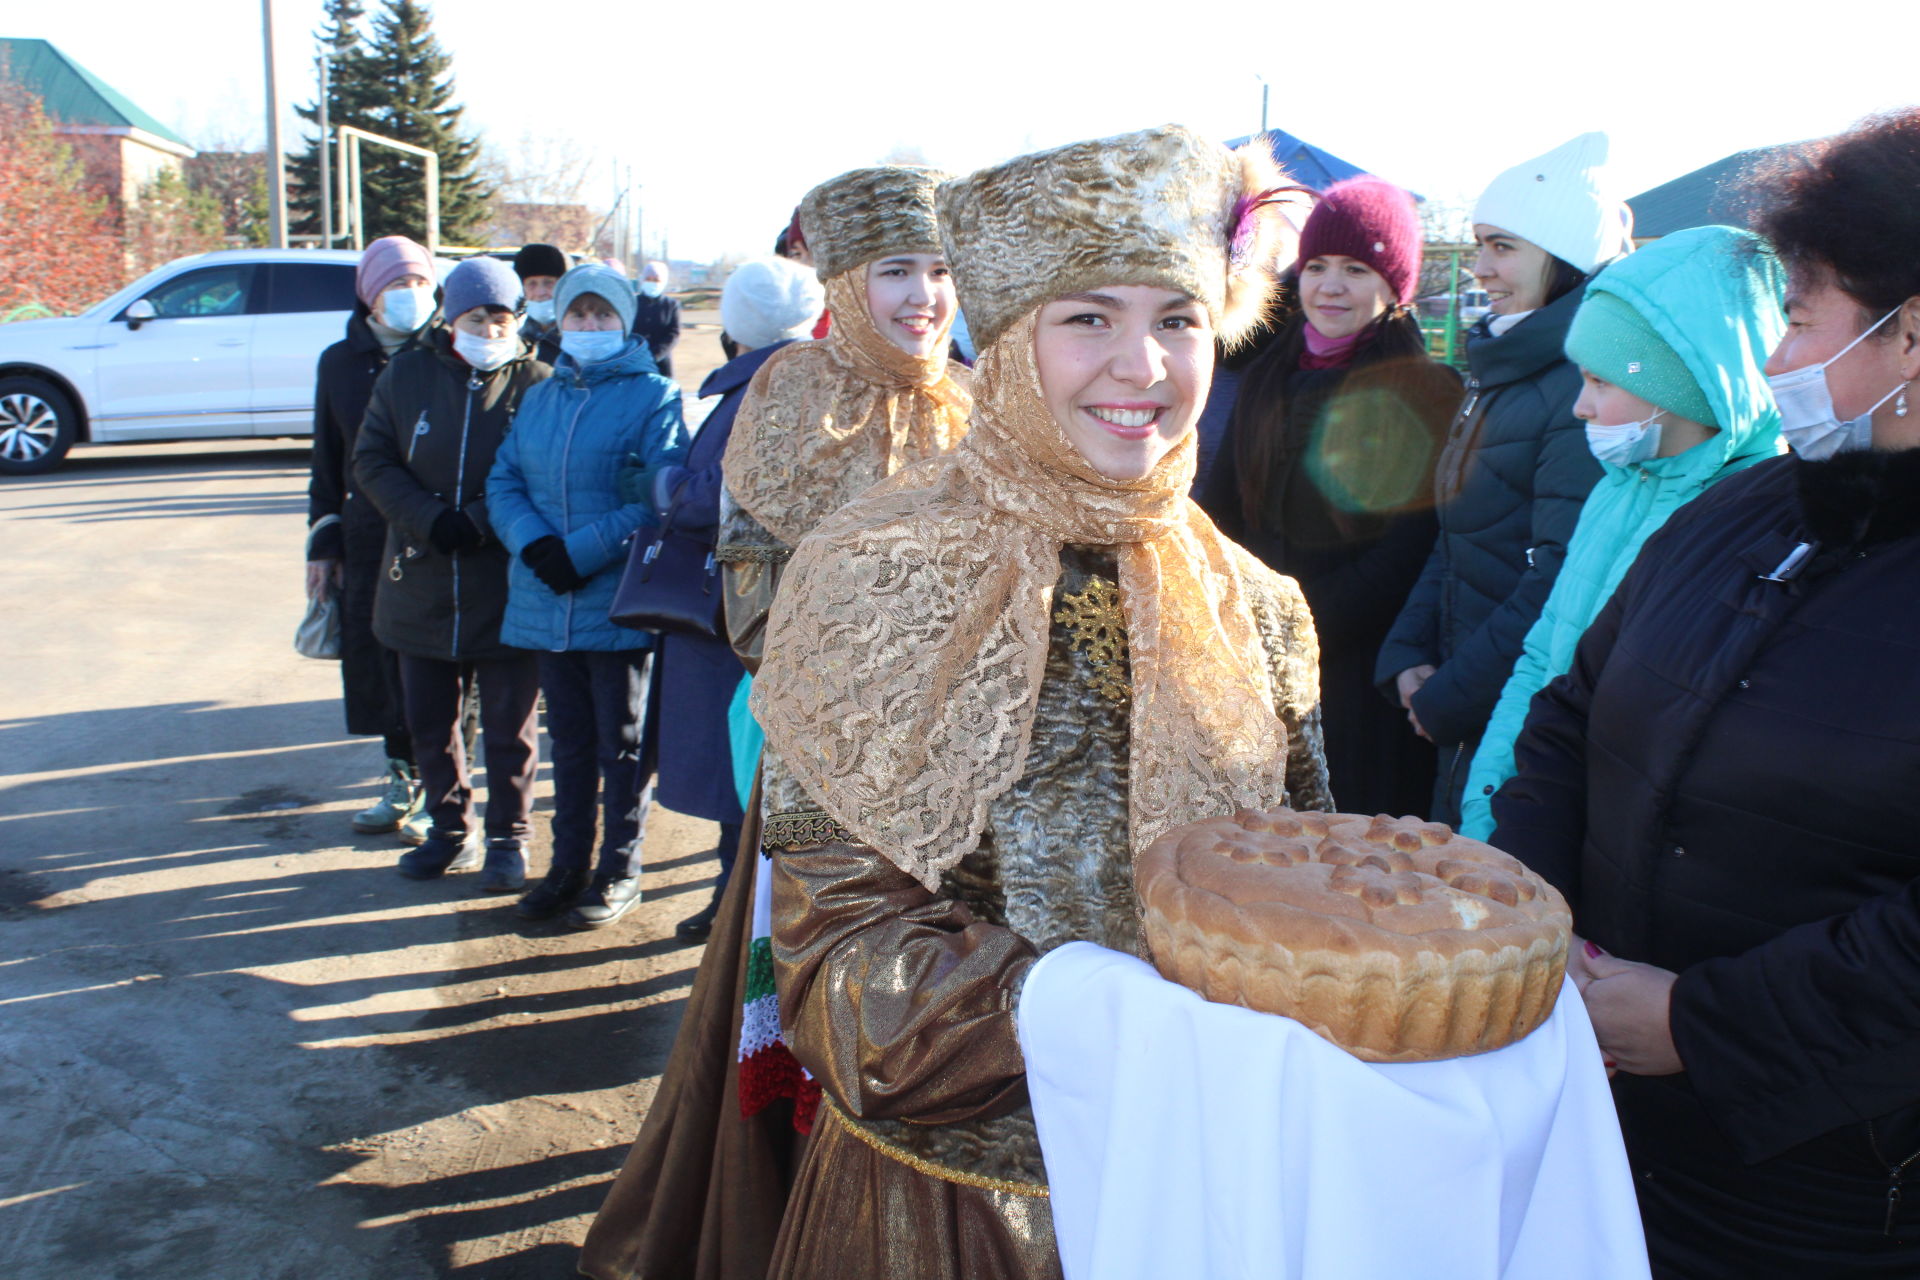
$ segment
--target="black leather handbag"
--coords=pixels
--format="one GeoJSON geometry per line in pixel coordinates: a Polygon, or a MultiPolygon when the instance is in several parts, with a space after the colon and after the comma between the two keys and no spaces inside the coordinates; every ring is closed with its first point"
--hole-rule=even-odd
{"type": "Polygon", "coordinates": [[[709,539],[673,529],[674,521],[691,475],[678,485],[664,521],[657,527],[641,527],[631,542],[629,558],[609,611],[610,621],[632,629],[716,639],[725,636],[721,572],[709,539]]]}

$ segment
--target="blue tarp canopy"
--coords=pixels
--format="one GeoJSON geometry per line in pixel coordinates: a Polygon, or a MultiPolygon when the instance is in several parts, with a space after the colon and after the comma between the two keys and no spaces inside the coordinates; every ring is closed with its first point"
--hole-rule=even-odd
{"type": "MultiPolygon", "coordinates": [[[[1226,145],[1236,149],[1258,137],[1265,140],[1276,161],[1302,185],[1321,191],[1335,182],[1371,172],[1282,130],[1270,129],[1259,135],[1249,135],[1227,141],[1226,145]]],[[[1424,199],[1415,193],[1416,202],[1424,199]]]]}

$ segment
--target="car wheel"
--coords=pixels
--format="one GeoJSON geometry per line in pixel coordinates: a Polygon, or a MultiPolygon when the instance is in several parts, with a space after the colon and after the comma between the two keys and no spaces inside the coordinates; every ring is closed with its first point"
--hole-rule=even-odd
{"type": "Polygon", "coordinates": [[[66,395],[41,378],[17,377],[0,378],[0,474],[35,474],[52,470],[62,461],[77,436],[78,414],[66,395]]]}

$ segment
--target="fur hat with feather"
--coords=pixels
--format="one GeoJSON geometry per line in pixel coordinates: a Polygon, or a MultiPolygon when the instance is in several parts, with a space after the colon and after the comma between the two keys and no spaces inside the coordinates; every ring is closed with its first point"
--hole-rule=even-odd
{"type": "Polygon", "coordinates": [[[1273,291],[1275,259],[1295,231],[1277,200],[1298,190],[1258,140],[1235,152],[1182,126],[1171,125],[1027,155],[940,186],[937,196],[940,233],[975,344],[984,349],[1021,317],[1052,298],[1117,284],[1155,284],[1187,293],[1207,306],[1219,338],[1231,349],[1264,321],[1273,291]]]}

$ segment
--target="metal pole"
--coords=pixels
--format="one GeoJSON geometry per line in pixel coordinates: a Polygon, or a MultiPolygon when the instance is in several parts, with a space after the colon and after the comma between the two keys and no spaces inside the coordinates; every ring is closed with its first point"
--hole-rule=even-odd
{"type": "Polygon", "coordinates": [[[272,0],[262,0],[262,6],[267,124],[268,170],[267,176],[271,247],[287,248],[287,216],[283,150],[280,132],[272,18],[272,0]]]}
{"type": "Polygon", "coordinates": [[[1261,132],[1265,133],[1268,129],[1268,107],[1270,86],[1262,80],[1261,127],[1261,132]]]}
{"type": "Polygon", "coordinates": [[[344,164],[348,174],[350,197],[350,226],[354,250],[365,250],[360,156],[360,140],[357,134],[350,134],[342,131],[342,144],[345,148],[344,164]]]}
{"type": "Polygon", "coordinates": [[[329,132],[329,66],[327,56],[323,54],[316,59],[319,75],[319,98],[318,111],[319,141],[316,158],[319,166],[319,195],[322,249],[333,248],[332,188],[333,176],[329,132]]]}
{"type": "Polygon", "coordinates": [[[425,247],[430,257],[437,253],[440,230],[439,160],[436,153],[430,151],[424,154],[426,186],[426,217],[427,221],[425,247]]]}

